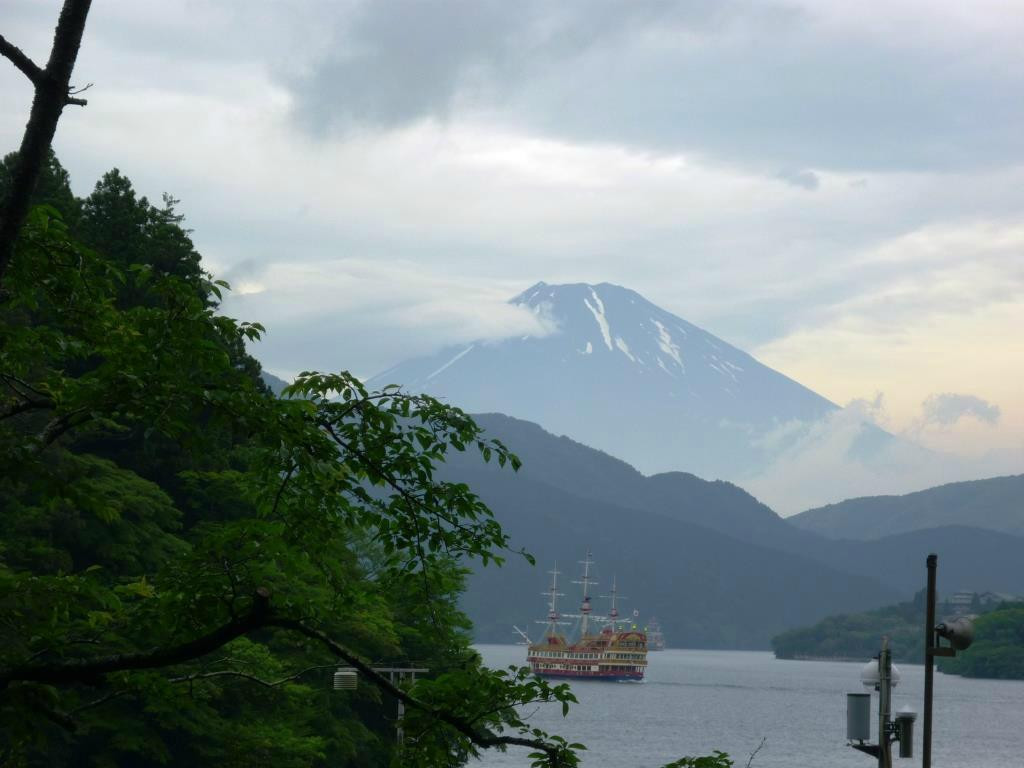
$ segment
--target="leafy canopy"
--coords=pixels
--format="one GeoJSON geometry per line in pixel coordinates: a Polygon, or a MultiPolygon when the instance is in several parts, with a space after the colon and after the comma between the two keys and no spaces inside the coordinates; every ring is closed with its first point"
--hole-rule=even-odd
{"type": "Polygon", "coordinates": [[[518,468],[518,458],[455,407],[392,387],[371,393],[351,374],[302,373],[280,399],[269,392],[245,346],[265,333],[260,324],[235,321],[217,311],[227,284],[206,274],[170,197],[158,208],[139,196],[117,170],[105,175],[85,201],[71,194],[66,173],[51,155],[37,205],[21,231],[0,306],[0,551],[0,759],[13,766],[213,764],[228,765],[456,765],[485,748],[532,747],[537,765],[575,766],[581,746],[528,726],[520,713],[527,702],[575,702],[567,685],[553,686],[521,669],[487,671],[470,647],[469,623],[457,607],[469,559],[499,564],[509,551],[508,537],[468,486],[439,479],[434,471],[450,451],[476,450],[483,460],[518,468]],[[433,674],[408,689],[373,673],[371,659],[427,666],[433,674]],[[367,683],[352,694],[332,693],[328,681],[338,661],[358,667],[367,683]],[[394,744],[394,699],[406,703],[405,748],[394,744]]]}

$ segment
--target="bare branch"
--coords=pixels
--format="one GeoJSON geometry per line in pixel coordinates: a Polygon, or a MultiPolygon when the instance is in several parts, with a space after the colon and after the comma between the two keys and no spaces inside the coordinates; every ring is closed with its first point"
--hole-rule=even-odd
{"type": "Polygon", "coordinates": [[[25,53],[5,39],[1,34],[0,37],[0,54],[9,59],[34,85],[38,86],[44,75],[43,70],[30,59],[25,53]]]}
{"type": "Polygon", "coordinates": [[[749,756],[746,764],[746,768],[751,768],[755,757],[761,750],[765,745],[767,741],[767,737],[763,736],[761,741],[757,747],[753,751],[749,756]]]}
{"type": "Polygon", "coordinates": [[[0,212],[0,287],[13,255],[15,243],[30,206],[32,195],[52,142],[64,106],[69,103],[84,104],[85,100],[69,97],[69,83],[81,42],[91,0],[65,0],[59,17],[49,59],[43,71],[13,45],[4,40],[0,51],[31,79],[35,87],[35,95],[12,173],[7,198],[0,212]]]}
{"type": "Polygon", "coordinates": [[[71,711],[70,715],[73,716],[86,710],[91,709],[128,694],[133,693],[132,689],[120,689],[109,693],[99,698],[82,705],[71,711]]]}
{"type": "Polygon", "coordinates": [[[283,678],[273,681],[269,681],[248,673],[236,670],[220,670],[189,675],[170,679],[169,682],[176,683],[222,677],[235,677],[247,680],[268,688],[274,688],[296,679],[312,671],[336,668],[337,664],[311,666],[283,678]]]}

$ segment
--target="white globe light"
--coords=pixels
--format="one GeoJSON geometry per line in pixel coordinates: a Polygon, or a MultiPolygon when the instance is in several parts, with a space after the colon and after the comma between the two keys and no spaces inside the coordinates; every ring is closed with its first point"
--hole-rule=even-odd
{"type": "Polygon", "coordinates": [[[880,679],[877,660],[871,660],[864,665],[860,675],[863,685],[868,688],[875,688],[878,684],[880,679]]]}
{"type": "MultiPolygon", "coordinates": [[[[862,668],[860,676],[864,687],[873,689],[877,687],[880,681],[879,664],[877,660],[871,660],[865,664],[862,668]]],[[[891,665],[890,683],[892,687],[897,686],[901,679],[901,674],[899,668],[895,665],[891,665]]]]}

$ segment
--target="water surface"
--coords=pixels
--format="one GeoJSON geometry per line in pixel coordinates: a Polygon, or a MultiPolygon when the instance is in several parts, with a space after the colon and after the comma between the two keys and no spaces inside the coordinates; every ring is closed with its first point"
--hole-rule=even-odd
{"type": "MultiPolygon", "coordinates": [[[[583,768],[655,768],[683,756],[708,754],[716,748],[729,753],[740,767],[765,736],[767,741],[752,763],[754,768],[873,768],[876,760],[845,745],[846,692],[864,692],[858,675],[864,663],[781,661],[766,652],[668,650],[649,654],[650,666],[644,683],[574,682],[571,687],[580,701],[563,720],[559,707],[537,707],[529,723],[587,745],[583,768]]],[[[971,680],[936,673],[932,768],[1012,768],[1024,766],[1024,681],[971,680]]],[[[894,710],[907,704],[920,713],[923,704],[923,666],[899,664],[903,679],[894,692],[894,710]]],[[[479,645],[486,665],[497,668],[526,663],[524,646],[479,645]]],[[[526,749],[485,755],[473,768],[511,768],[529,765],[526,749]]],[[[894,768],[920,766],[920,714],[915,728],[915,759],[894,759],[894,768]]],[[[877,713],[877,695],[871,704],[877,713]]]]}

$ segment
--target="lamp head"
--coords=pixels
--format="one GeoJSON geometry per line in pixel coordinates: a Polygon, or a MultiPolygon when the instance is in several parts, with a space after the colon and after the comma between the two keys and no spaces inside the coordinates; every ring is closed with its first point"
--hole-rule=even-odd
{"type": "Polygon", "coordinates": [[[974,629],[973,624],[969,619],[963,618],[958,618],[947,623],[942,623],[936,626],[935,631],[941,637],[949,641],[952,647],[960,651],[966,650],[972,644],[974,637],[974,629]]]}
{"type": "Polygon", "coordinates": [[[860,675],[862,683],[866,688],[872,689],[878,686],[880,679],[877,660],[870,660],[862,668],[860,675]]]}

